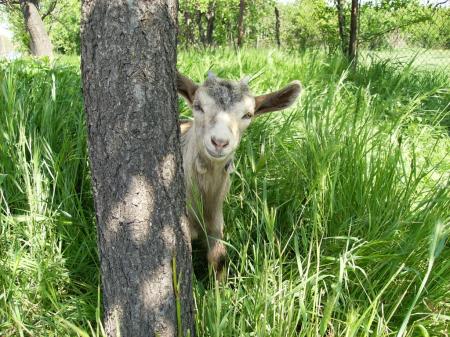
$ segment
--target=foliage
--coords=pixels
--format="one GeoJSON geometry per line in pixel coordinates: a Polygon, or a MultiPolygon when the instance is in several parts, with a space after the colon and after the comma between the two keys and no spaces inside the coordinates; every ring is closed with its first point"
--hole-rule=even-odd
{"type": "MultiPolygon", "coordinates": [[[[45,26],[56,51],[65,54],[80,54],[80,32],[81,0],[56,0],[56,5],[52,11],[44,19],[45,26]]],[[[7,15],[10,27],[14,34],[14,39],[22,52],[28,51],[29,47],[29,36],[25,28],[23,15],[18,5],[2,6],[7,15]]],[[[43,15],[48,12],[55,0],[39,0],[39,12],[43,15]]]]}
{"type": "MultiPolygon", "coordinates": [[[[450,201],[448,181],[450,172],[448,122],[449,74],[439,70],[427,71],[391,64],[388,60],[360,65],[356,72],[349,72],[342,57],[318,52],[291,54],[270,50],[245,50],[236,54],[226,48],[202,52],[186,51],[179,53],[179,70],[201,82],[210,66],[222,77],[237,79],[252,74],[251,86],[255,94],[273,90],[294,79],[300,79],[305,87],[300,103],[289,110],[256,119],[243,140],[236,158],[236,170],[226,208],[226,240],[229,246],[228,280],[223,286],[201,277],[195,280],[198,336],[393,336],[406,326],[406,336],[424,335],[439,336],[449,330],[450,288],[450,250],[448,246],[450,201]]],[[[86,130],[83,113],[78,58],[66,58],[54,66],[29,59],[0,64],[0,247],[0,336],[69,336],[102,336],[94,212],[86,150],[86,130]]],[[[189,114],[186,105],[180,100],[182,114],[189,114]]]]}
{"type": "Polygon", "coordinates": [[[405,30],[405,35],[410,45],[424,48],[445,49],[450,49],[450,7],[439,9],[440,10],[435,10],[428,8],[425,10],[431,19],[427,21],[422,21],[417,24],[408,26],[405,30]]]}
{"type": "MultiPolygon", "coordinates": [[[[214,16],[214,45],[220,45],[233,44],[237,36],[237,20],[239,13],[239,0],[234,0],[230,1],[224,0],[181,0],[179,3],[179,37],[182,44],[187,45],[195,44],[200,45],[202,42],[199,33],[199,19],[201,23],[202,30],[206,30],[206,20],[208,16],[214,16]]],[[[275,24],[274,10],[275,0],[256,0],[254,1],[245,1],[244,22],[247,42],[256,44],[258,40],[272,39],[275,37],[273,32],[275,24]]]]}
{"type": "Polygon", "coordinates": [[[51,15],[48,16],[44,21],[48,30],[51,39],[57,52],[64,54],[80,54],[80,20],[81,14],[80,10],[81,6],[81,0],[66,0],[62,1],[58,1],[57,5],[51,15]]]}
{"type": "MultiPolygon", "coordinates": [[[[360,47],[376,50],[404,47],[447,48],[450,23],[450,9],[445,7],[424,6],[418,1],[401,0],[389,1],[365,1],[360,8],[360,30],[359,43],[360,47]]],[[[321,46],[334,50],[339,45],[338,34],[337,9],[325,1],[318,1],[304,0],[284,5],[283,10],[284,17],[282,19],[285,45],[298,49],[321,46]]],[[[350,19],[350,2],[344,0],[344,19],[348,30],[350,19]]]]}
{"type": "MultiPolygon", "coordinates": [[[[304,50],[311,47],[335,50],[340,46],[337,15],[336,9],[332,1],[320,0],[298,0],[286,3],[279,3],[274,0],[245,1],[244,22],[245,34],[244,41],[247,46],[262,47],[275,45],[275,4],[280,8],[281,34],[282,46],[297,50],[304,50]]],[[[378,50],[402,47],[415,47],[439,49],[450,48],[450,8],[444,7],[422,6],[419,0],[396,0],[376,1],[363,2],[360,12],[360,40],[359,45],[365,49],[378,50]]],[[[237,24],[239,12],[239,0],[179,0],[179,44],[184,47],[215,45],[216,46],[235,45],[237,37],[237,24]],[[209,20],[211,24],[212,41],[206,41],[209,20]]],[[[80,0],[57,0],[55,9],[43,20],[57,52],[65,54],[80,54],[80,0]]],[[[6,11],[17,41],[23,50],[28,50],[29,40],[23,24],[23,18],[18,6],[8,7],[2,6],[6,11]]],[[[344,17],[348,31],[350,21],[350,1],[342,0],[344,5],[344,17]]],[[[55,0],[40,0],[40,12],[44,14],[55,0]]]]}
{"type": "Polygon", "coordinates": [[[317,0],[305,0],[297,4],[286,4],[281,6],[282,28],[282,39],[285,44],[293,48],[301,50],[312,47],[328,47],[335,50],[339,44],[337,16],[333,7],[328,6],[325,0],[315,1],[317,0]]]}
{"type": "MultiPolygon", "coordinates": [[[[432,48],[447,48],[450,25],[450,9],[445,7],[424,6],[417,0],[390,0],[388,1],[367,1],[361,6],[360,15],[360,46],[371,49],[384,49],[410,46],[432,48]]],[[[297,0],[297,1],[277,4],[281,13],[281,27],[282,45],[293,49],[302,50],[312,47],[325,48],[335,50],[340,46],[337,15],[336,9],[332,2],[323,0],[297,0]]],[[[179,22],[180,26],[180,41],[182,45],[202,44],[199,37],[198,18],[201,14],[202,30],[206,30],[206,16],[214,14],[214,45],[234,45],[237,34],[237,20],[239,8],[239,1],[235,0],[231,2],[206,0],[201,1],[183,0],[180,4],[179,22]]],[[[276,1],[259,1],[246,2],[245,19],[246,34],[245,39],[247,45],[257,46],[274,45],[275,35],[275,24],[274,9],[276,1]]],[[[347,30],[350,22],[350,1],[343,0],[345,21],[347,30]]]]}
{"type": "Polygon", "coordinates": [[[29,50],[30,40],[29,34],[27,32],[24,24],[24,20],[22,12],[18,6],[2,6],[1,10],[2,9],[6,15],[9,25],[9,27],[13,34],[14,38],[15,44],[18,48],[20,52],[26,52],[29,50]]]}
{"type": "Polygon", "coordinates": [[[379,5],[368,3],[361,7],[361,45],[366,46],[370,49],[380,49],[410,46],[436,49],[447,48],[449,42],[450,12],[450,8],[442,7],[423,6],[417,1],[383,2],[379,5]]]}

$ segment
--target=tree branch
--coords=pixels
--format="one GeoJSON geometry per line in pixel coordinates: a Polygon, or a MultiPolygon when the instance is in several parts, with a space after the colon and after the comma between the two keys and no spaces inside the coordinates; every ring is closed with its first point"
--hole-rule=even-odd
{"type": "Polygon", "coordinates": [[[48,9],[41,17],[42,21],[43,20],[53,12],[57,4],[58,0],[53,0],[51,4],[49,5],[48,9]]]}
{"type": "Polygon", "coordinates": [[[443,0],[443,1],[436,3],[434,7],[435,7],[435,8],[448,3],[450,1],[448,0],[443,0]]]}
{"type": "Polygon", "coordinates": [[[365,41],[368,41],[379,36],[389,33],[393,31],[411,26],[411,25],[427,21],[431,19],[430,17],[426,16],[418,18],[407,22],[403,24],[389,27],[386,29],[382,31],[371,34],[361,34],[361,39],[365,41]]]}
{"type": "Polygon", "coordinates": [[[17,0],[0,0],[0,5],[7,5],[9,6],[14,5],[18,5],[21,3],[17,0]]]}

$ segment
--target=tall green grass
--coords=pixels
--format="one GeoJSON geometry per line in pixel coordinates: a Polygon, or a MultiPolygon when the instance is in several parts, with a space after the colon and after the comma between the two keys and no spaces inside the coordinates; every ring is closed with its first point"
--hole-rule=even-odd
{"type": "MultiPolygon", "coordinates": [[[[236,79],[249,74],[253,76],[251,86],[256,94],[275,89],[294,79],[300,79],[305,87],[300,102],[291,110],[258,118],[249,129],[236,156],[236,170],[225,210],[226,234],[229,256],[227,283],[218,286],[211,278],[199,278],[194,281],[197,315],[197,334],[203,336],[438,336],[450,329],[450,254],[448,236],[450,231],[449,160],[449,79],[445,72],[418,71],[410,66],[400,68],[385,61],[362,66],[355,72],[349,71],[343,58],[318,53],[288,54],[282,52],[249,50],[238,53],[226,50],[182,51],[179,55],[179,69],[199,82],[210,68],[223,77],[236,79]]],[[[0,336],[29,336],[102,335],[95,225],[88,164],[86,158],[86,137],[78,66],[76,62],[61,62],[51,66],[33,60],[0,64],[1,97],[0,103],[0,336]]],[[[181,114],[189,114],[187,107],[180,101],[181,114]]]]}

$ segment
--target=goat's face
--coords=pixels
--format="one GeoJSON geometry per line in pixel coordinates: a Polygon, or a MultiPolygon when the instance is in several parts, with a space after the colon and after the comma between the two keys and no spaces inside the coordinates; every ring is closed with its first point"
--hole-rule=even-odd
{"type": "Polygon", "coordinates": [[[246,80],[236,81],[223,80],[209,73],[208,79],[201,85],[197,85],[185,76],[178,74],[177,85],[179,93],[184,96],[193,110],[195,135],[198,146],[208,158],[214,161],[223,161],[228,159],[236,149],[243,133],[254,117],[266,112],[281,110],[291,105],[300,93],[301,87],[297,80],[286,87],[276,92],[256,97],[251,95],[246,80]]]}

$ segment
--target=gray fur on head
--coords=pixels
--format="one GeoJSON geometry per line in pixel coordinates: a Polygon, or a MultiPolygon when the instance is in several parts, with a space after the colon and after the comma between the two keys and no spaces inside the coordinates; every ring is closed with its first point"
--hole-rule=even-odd
{"type": "Polygon", "coordinates": [[[221,109],[226,110],[232,106],[236,103],[241,101],[244,95],[249,95],[249,89],[246,83],[222,79],[215,77],[213,78],[209,78],[205,81],[204,85],[206,88],[209,96],[210,96],[214,99],[216,103],[221,109]]]}

